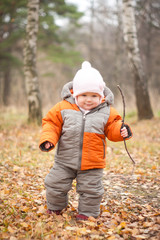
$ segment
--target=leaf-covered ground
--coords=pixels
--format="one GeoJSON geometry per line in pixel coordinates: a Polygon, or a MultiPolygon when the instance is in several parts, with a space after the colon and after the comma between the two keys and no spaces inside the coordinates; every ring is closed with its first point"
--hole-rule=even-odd
{"type": "Polygon", "coordinates": [[[79,239],[105,239],[114,240],[125,239],[138,240],[142,239],[155,240],[160,239],[160,136],[160,118],[156,118],[138,122],[132,119],[128,119],[131,125],[134,133],[134,137],[127,144],[129,151],[136,162],[136,166],[132,175],[132,164],[125,151],[123,143],[108,143],[107,166],[105,170],[103,179],[105,191],[104,197],[101,206],[101,214],[97,220],[90,216],[88,221],[77,222],[75,218],[78,201],[78,196],[76,193],[76,182],[73,182],[73,187],[69,194],[70,198],[68,208],[64,210],[61,216],[51,215],[46,214],[46,204],[44,184],[44,177],[52,166],[53,162],[54,152],[50,153],[42,153],[38,148],[38,144],[41,128],[32,125],[28,126],[25,121],[25,116],[16,112],[4,112],[0,117],[0,203],[0,239],[20,240],[27,239],[62,239],[66,240],[79,239]]]}

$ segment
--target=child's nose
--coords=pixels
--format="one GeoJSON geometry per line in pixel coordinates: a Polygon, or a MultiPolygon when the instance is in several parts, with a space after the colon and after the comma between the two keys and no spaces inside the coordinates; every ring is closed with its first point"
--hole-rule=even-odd
{"type": "Polygon", "coordinates": [[[91,101],[91,97],[88,96],[87,99],[87,101],[91,101]]]}

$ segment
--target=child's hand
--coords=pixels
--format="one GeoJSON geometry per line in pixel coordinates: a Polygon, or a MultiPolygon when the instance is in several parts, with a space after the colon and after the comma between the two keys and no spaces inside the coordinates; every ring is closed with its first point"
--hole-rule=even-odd
{"type": "Polygon", "coordinates": [[[49,148],[53,147],[53,144],[49,142],[46,142],[45,145],[45,149],[49,149],[49,148]]]}
{"type": "Polygon", "coordinates": [[[128,137],[128,132],[126,127],[124,126],[121,130],[121,136],[124,138],[128,137]]]}

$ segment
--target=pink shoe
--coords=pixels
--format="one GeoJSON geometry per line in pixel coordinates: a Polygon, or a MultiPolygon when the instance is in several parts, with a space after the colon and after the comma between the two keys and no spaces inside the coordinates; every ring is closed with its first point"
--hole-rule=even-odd
{"type": "Polygon", "coordinates": [[[76,217],[76,220],[88,220],[88,216],[86,216],[82,214],[78,214],[76,217]]]}
{"type": "Polygon", "coordinates": [[[55,213],[56,215],[60,215],[61,214],[61,210],[52,210],[48,209],[47,212],[49,214],[55,213]]]}

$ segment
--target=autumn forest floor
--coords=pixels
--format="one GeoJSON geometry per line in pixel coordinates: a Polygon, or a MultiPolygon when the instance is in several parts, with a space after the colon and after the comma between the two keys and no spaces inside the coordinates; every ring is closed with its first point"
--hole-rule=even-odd
{"type": "Polygon", "coordinates": [[[78,197],[76,193],[76,182],[73,182],[73,187],[69,194],[69,204],[67,209],[59,216],[46,214],[46,204],[44,184],[44,179],[53,163],[54,152],[46,153],[42,153],[38,148],[38,144],[41,128],[33,125],[27,125],[26,118],[23,114],[12,111],[4,111],[0,116],[0,202],[0,239],[18,240],[33,239],[62,239],[66,240],[93,239],[103,239],[116,240],[125,239],[138,240],[142,239],[155,240],[160,240],[160,129],[160,118],[156,117],[151,120],[136,121],[135,117],[130,117],[128,120],[133,129],[134,136],[131,140],[127,142],[128,150],[136,162],[136,165],[133,172],[132,163],[124,148],[123,142],[117,143],[108,142],[107,166],[105,170],[103,182],[105,191],[101,206],[101,213],[98,219],[90,217],[88,221],[76,222],[75,216],[78,203],[78,197]]]}

